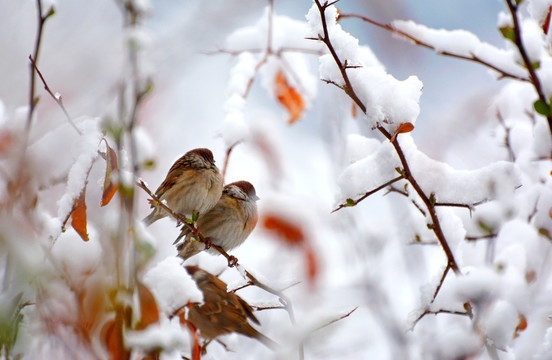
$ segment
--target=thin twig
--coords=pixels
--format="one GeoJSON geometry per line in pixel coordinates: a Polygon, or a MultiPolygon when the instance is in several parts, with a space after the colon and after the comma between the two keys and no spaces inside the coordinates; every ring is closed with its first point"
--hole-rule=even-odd
{"type": "Polygon", "coordinates": [[[501,124],[505,131],[504,143],[507,149],[509,156],[511,162],[515,162],[516,158],[516,157],[511,145],[510,136],[511,128],[507,126],[503,117],[500,111],[497,111],[497,118],[500,124],[501,124]]]}
{"type": "Polygon", "coordinates": [[[488,239],[496,238],[497,234],[485,234],[487,235],[473,236],[467,236],[465,237],[466,241],[474,241],[488,239]]]}
{"type": "Polygon", "coordinates": [[[436,288],[436,289],[430,302],[431,305],[434,302],[437,295],[443,284],[447,274],[450,269],[450,267],[448,264],[445,268],[445,269],[438,285],[436,288]]]}
{"type": "Polygon", "coordinates": [[[358,306],[354,308],[347,313],[322,325],[312,330],[312,332],[314,332],[320,330],[333,324],[348,317],[355,311],[358,309],[358,306]]]}
{"type": "Polygon", "coordinates": [[[223,180],[225,179],[227,171],[230,155],[234,147],[238,145],[240,142],[240,140],[229,147],[227,150],[225,159],[222,172],[222,176],[223,180]]]}
{"type": "MultiPolygon", "coordinates": [[[[25,160],[32,122],[34,112],[39,99],[35,95],[35,82],[36,84],[35,70],[33,64],[30,65],[30,83],[28,104],[29,108],[26,122],[22,147],[20,154],[19,163],[15,182],[17,190],[23,182],[24,183],[23,179],[25,166],[25,160]]],[[[53,7],[51,7],[46,15],[42,15],[42,5],[41,0],[36,0],[38,20],[37,32],[35,39],[35,43],[33,52],[30,56],[37,61],[38,61],[43,32],[43,28],[46,21],[50,16],[54,15],[55,12],[53,7]]],[[[14,198],[18,196],[18,194],[14,194],[14,198]]]]}
{"type": "Polygon", "coordinates": [[[42,74],[37,66],[35,61],[31,55],[29,55],[29,59],[31,62],[35,70],[39,76],[44,86],[44,88],[48,93],[56,102],[60,107],[64,113],[66,117],[69,122],[79,135],[82,135],[82,132],[78,128],[68,113],[63,103],[61,95],[56,95],[52,92],[42,74]]]}
{"type": "Polygon", "coordinates": [[[442,309],[436,311],[432,311],[428,309],[426,309],[414,322],[412,325],[411,330],[415,329],[414,328],[420,320],[424,317],[429,314],[437,315],[438,314],[445,314],[458,315],[467,316],[471,318],[473,316],[471,311],[467,310],[468,311],[457,311],[442,309]]]}
{"type": "Polygon", "coordinates": [[[475,55],[467,56],[453,53],[446,51],[437,51],[435,47],[422,41],[414,36],[400,30],[389,24],[383,24],[363,16],[355,14],[340,14],[338,18],[357,18],[391,32],[402,36],[409,39],[417,45],[436,51],[437,54],[469,61],[475,62],[485,66],[501,74],[500,78],[510,78],[522,81],[530,81],[530,80],[507,72],[488,62],[481,59],[475,55]]]}
{"type": "Polygon", "coordinates": [[[332,213],[337,211],[345,207],[352,207],[357,205],[357,204],[373,194],[400,180],[404,179],[404,175],[401,175],[397,177],[374,189],[364,194],[363,196],[358,199],[351,202],[348,201],[347,203],[339,205],[339,207],[332,211],[332,213]]]}

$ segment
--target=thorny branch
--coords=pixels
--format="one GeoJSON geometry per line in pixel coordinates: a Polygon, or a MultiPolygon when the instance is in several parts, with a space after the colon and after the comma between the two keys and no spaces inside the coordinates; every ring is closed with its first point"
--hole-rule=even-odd
{"type": "MultiPolygon", "coordinates": [[[[461,273],[460,269],[449,246],[440,224],[435,207],[412,174],[407,160],[397,138],[392,135],[382,126],[378,124],[377,129],[381,133],[391,142],[400,160],[403,170],[403,176],[412,186],[421,199],[428,210],[432,222],[431,227],[447,257],[447,265],[459,276],[461,273]]],[[[319,0],[314,0],[319,10],[324,34],[319,36],[319,40],[325,44],[330,52],[339,69],[345,83],[344,90],[349,97],[355,102],[364,113],[366,113],[366,107],[357,95],[351,83],[347,73],[347,68],[337,54],[330,39],[325,15],[325,11],[332,3],[325,2],[322,6],[319,0]]]]}
{"type": "MultiPolygon", "coordinates": [[[[230,255],[222,248],[212,243],[210,247],[217,251],[229,261],[229,266],[231,264],[237,268],[239,272],[247,278],[249,284],[260,288],[278,297],[280,302],[288,313],[291,321],[295,324],[295,318],[291,302],[288,297],[283,294],[282,291],[277,290],[261,282],[252,274],[237,262],[237,259],[230,255]]],[[[151,191],[144,182],[143,180],[137,180],[137,186],[143,189],[156,203],[159,206],[168,213],[175,219],[184,226],[188,227],[201,243],[206,243],[206,240],[199,230],[192,224],[186,221],[186,219],[181,215],[176,213],[165,204],[156,196],[151,191]]]]}
{"type": "Polygon", "coordinates": [[[389,24],[383,24],[361,15],[353,14],[340,14],[338,19],[345,18],[357,18],[386,30],[404,37],[412,41],[417,45],[436,51],[437,54],[441,55],[479,63],[499,73],[501,78],[510,78],[522,81],[530,81],[529,79],[520,77],[516,75],[507,72],[488,62],[481,59],[475,55],[467,56],[453,53],[446,51],[439,51],[433,46],[407,33],[396,28],[389,24]]]}

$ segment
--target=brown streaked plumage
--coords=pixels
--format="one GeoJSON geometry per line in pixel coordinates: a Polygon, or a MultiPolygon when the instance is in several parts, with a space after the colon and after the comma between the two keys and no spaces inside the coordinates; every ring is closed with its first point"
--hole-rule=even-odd
{"type": "Polygon", "coordinates": [[[260,324],[258,320],[253,313],[253,309],[248,303],[235,293],[227,293],[227,284],[213,275],[196,266],[186,266],[185,268],[195,281],[202,292],[204,299],[203,304],[193,304],[190,308],[188,314],[188,320],[199,330],[202,337],[207,340],[211,340],[221,335],[228,334],[234,332],[259,340],[268,347],[273,349],[278,346],[274,341],[259,332],[249,324],[249,319],[256,324],[260,324]]]}
{"type": "MultiPolygon", "coordinates": [[[[258,218],[256,202],[259,199],[252,184],[246,181],[238,181],[225,186],[222,195],[216,205],[208,212],[200,216],[197,224],[200,231],[203,236],[210,239],[212,243],[223,248],[225,251],[229,251],[241,245],[255,228],[258,218]]],[[[178,245],[179,256],[185,260],[205,249],[204,244],[192,239],[190,229],[184,228],[174,243],[176,243],[184,236],[184,242],[178,245]]],[[[207,250],[212,254],[219,254],[214,248],[207,250]]]]}
{"type": "MultiPolygon", "coordinates": [[[[180,214],[189,215],[194,211],[200,213],[204,213],[211,209],[217,202],[221,195],[223,187],[223,182],[222,177],[215,163],[212,152],[208,149],[203,148],[200,148],[189,151],[174,163],[170,169],[165,179],[157,189],[155,195],[161,200],[166,202],[167,206],[175,212],[180,214]]],[[[143,220],[147,226],[168,215],[160,206],[151,206],[155,209],[143,220]]]]}

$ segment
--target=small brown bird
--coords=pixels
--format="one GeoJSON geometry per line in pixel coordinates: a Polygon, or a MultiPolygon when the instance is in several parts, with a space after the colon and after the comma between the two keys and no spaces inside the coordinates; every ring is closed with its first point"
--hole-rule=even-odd
{"type": "MultiPolygon", "coordinates": [[[[225,186],[222,195],[217,203],[211,210],[199,217],[197,224],[202,235],[216,245],[222,247],[225,251],[229,251],[241,245],[255,228],[258,218],[256,202],[259,199],[256,194],[254,186],[250,183],[246,181],[238,181],[225,186]]],[[[186,259],[195,255],[205,249],[205,245],[197,240],[192,239],[190,228],[185,227],[175,241],[176,244],[182,237],[185,237],[185,241],[177,246],[180,258],[186,259]]],[[[207,250],[212,254],[219,254],[215,249],[207,250]]]]}
{"type": "MultiPolygon", "coordinates": [[[[221,196],[223,185],[223,179],[215,163],[212,152],[208,149],[202,148],[198,148],[188,152],[175,162],[169,171],[165,179],[154,194],[161,200],[165,200],[168,207],[178,214],[190,215],[194,211],[198,213],[205,213],[215,205],[221,196]]],[[[154,209],[143,221],[147,226],[169,214],[159,206],[151,205],[154,209]]]]}
{"type": "Polygon", "coordinates": [[[227,284],[215,276],[196,266],[186,266],[185,268],[195,281],[203,294],[204,300],[203,304],[193,304],[188,313],[188,320],[199,330],[202,337],[209,341],[221,335],[227,334],[235,332],[258,340],[271,349],[277,348],[278,344],[255,329],[249,324],[248,319],[259,325],[260,323],[253,313],[253,309],[249,304],[236,294],[227,292],[227,284]]]}

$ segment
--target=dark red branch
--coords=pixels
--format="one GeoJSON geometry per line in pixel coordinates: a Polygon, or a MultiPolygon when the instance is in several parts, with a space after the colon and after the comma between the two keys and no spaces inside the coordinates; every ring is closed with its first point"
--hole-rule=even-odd
{"type": "MultiPolygon", "coordinates": [[[[431,227],[447,257],[447,266],[457,274],[461,274],[459,267],[449,246],[445,236],[441,228],[434,204],[426,194],[412,174],[408,162],[400,145],[397,137],[393,137],[384,127],[378,124],[377,128],[392,144],[400,160],[403,170],[402,176],[411,184],[416,192],[422,200],[429,213],[432,222],[431,227]]],[[[318,34],[320,40],[326,45],[338,67],[345,83],[344,90],[347,94],[359,107],[366,114],[366,107],[358,97],[350,82],[346,69],[346,59],[343,63],[335,51],[330,39],[325,14],[325,10],[332,4],[325,3],[322,5],[319,0],[314,0],[320,13],[323,31],[323,35],[318,34]]]]}

